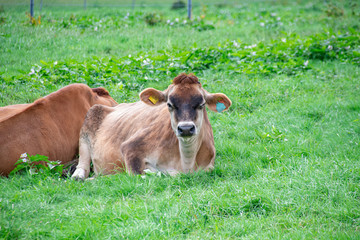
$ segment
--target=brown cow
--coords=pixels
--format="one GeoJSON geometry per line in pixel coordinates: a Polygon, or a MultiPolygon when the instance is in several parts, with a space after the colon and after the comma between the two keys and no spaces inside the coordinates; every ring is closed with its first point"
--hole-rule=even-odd
{"type": "Polygon", "coordinates": [[[115,101],[104,88],[96,88],[92,89],[84,84],[72,84],[61,89],[30,104],[13,105],[0,108],[0,175],[7,176],[14,168],[14,164],[19,158],[21,154],[26,152],[30,155],[41,154],[49,157],[49,160],[60,160],[63,164],[71,161],[78,152],[78,142],[80,130],[87,112],[93,104],[101,104],[109,106],[117,106],[115,101]]]}
{"type": "Polygon", "coordinates": [[[124,169],[136,174],[140,174],[147,170],[158,171],[174,175],[180,172],[191,172],[201,169],[208,170],[214,167],[215,152],[214,141],[212,129],[206,112],[205,105],[212,111],[219,112],[226,110],[231,106],[231,101],[227,96],[221,93],[211,94],[204,90],[194,75],[181,74],[174,79],[172,84],[163,92],[152,88],[146,89],[140,93],[141,101],[128,104],[124,103],[112,108],[98,105],[94,106],[89,110],[80,133],[79,148],[80,157],[78,166],[72,177],[78,179],[84,179],[88,177],[90,169],[90,163],[92,159],[95,174],[111,174],[124,169]]]}

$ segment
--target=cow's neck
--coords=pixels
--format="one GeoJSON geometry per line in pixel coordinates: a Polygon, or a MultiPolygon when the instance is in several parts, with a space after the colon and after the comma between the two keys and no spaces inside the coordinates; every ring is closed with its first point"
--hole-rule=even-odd
{"type": "Polygon", "coordinates": [[[200,148],[202,140],[202,130],[199,134],[193,137],[184,139],[185,138],[179,138],[179,147],[181,159],[181,166],[183,171],[185,172],[189,172],[194,170],[196,159],[197,154],[200,148]]]}

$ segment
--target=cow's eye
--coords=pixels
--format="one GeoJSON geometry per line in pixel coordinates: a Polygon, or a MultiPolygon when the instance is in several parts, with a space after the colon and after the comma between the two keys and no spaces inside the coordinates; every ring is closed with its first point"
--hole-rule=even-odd
{"type": "Polygon", "coordinates": [[[168,108],[171,112],[174,108],[174,106],[172,104],[168,103],[167,104],[168,108]]]}
{"type": "Polygon", "coordinates": [[[198,105],[197,109],[198,108],[200,110],[201,110],[205,107],[205,103],[203,104],[198,105]]]}

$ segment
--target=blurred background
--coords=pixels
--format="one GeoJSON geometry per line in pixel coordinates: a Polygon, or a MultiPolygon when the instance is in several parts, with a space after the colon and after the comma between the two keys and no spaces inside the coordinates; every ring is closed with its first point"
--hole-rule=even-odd
{"type": "MultiPolygon", "coordinates": [[[[140,7],[147,7],[156,6],[167,7],[171,6],[175,3],[181,2],[182,3],[187,4],[188,0],[181,1],[173,0],[34,0],[36,8],[42,6],[42,7],[57,6],[62,6],[99,7],[111,6],[122,7],[127,7],[131,6],[140,7]]],[[[216,0],[198,0],[196,1],[192,1],[192,5],[199,5],[203,4],[210,5],[233,4],[237,4],[245,1],[216,0]]],[[[31,0],[0,0],[0,5],[15,5],[19,6],[24,5],[29,5],[31,0]]]]}

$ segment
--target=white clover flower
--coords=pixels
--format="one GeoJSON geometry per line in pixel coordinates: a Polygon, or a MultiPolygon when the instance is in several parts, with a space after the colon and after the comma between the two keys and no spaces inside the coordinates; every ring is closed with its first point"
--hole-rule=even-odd
{"type": "Polygon", "coordinates": [[[155,172],[154,172],[149,169],[146,169],[142,171],[147,175],[154,175],[157,173],[155,172]]]}
{"type": "Polygon", "coordinates": [[[172,22],[170,23],[171,27],[174,23],[172,22]]]}
{"type": "Polygon", "coordinates": [[[50,163],[47,163],[48,166],[50,170],[56,167],[57,166],[50,163]]]}
{"type": "Polygon", "coordinates": [[[265,26],[265,23],[261,22],[260,21],[260,26],[263,27],[265,26]]]}
{"type": "Polygon", "coordinates": [[[346,50],[349,50],[350,48],[350,46],[345,47],[346,50]]]}
{"type": "Polygon", "coordinates": [[[277,17],[277,21],[280,21],[282,19],[279,17],[277,17]]]}
{"type": "Polygon", "coordinates": [[[128,57],[131,58],[131,54],[129,54],[128,57]]]}
{"type": "Polygon", "coordinates": [[[20,157],[23,162],[28,162],[28,157],[27,153],[23,153],[23,155],[22,153],[20,157]]]}
{"type": "Polygon", "coordinates": [[[175,22],[179,22],[179,19],[177,18],[176,17],[175,22]]]}
{"type": "Polygon", "coordinates": [[[308,60],[304,62],[304,66],[307,66],[309,62],[308,60]]]}
{"type": "Polygon", "coordinates": [[[281,41],[285,43],[286,43],[286,38],[282,38],[281,41]]]}
{"type": "Polygon", "coordinates": [[[185,24],[188,22],[185,20],[182,22],[185,24]]]}
{"type": "Polygon", "coordinates": [[[169,20],[167,20],[167,24],[170,24],[171,21],[169,20]]]}
{"type": "Polygon", "coordinates": [[[333,51],[333,46],[331,45],[330,45],[326,48],[331,51],[332,49],[333,51]]]}
{"type": "Polygon", "coordinates": [[[239,44],[235,41],[233,41],[233,46],[235,47],[239,47],[239,44]]]}
{"type": "Polygon", "coordinates": [[[256,52],[251,52],[251,55],[254,56],[256,55],[256,52]]]}
{"type": "Polygon", "coordinates": [[[98,27],[96,26],[94,29],[94,31],[98,31],[98,27]]]}

